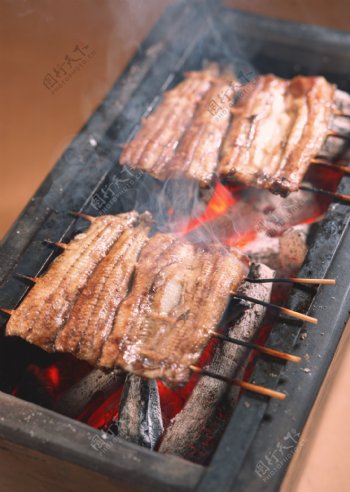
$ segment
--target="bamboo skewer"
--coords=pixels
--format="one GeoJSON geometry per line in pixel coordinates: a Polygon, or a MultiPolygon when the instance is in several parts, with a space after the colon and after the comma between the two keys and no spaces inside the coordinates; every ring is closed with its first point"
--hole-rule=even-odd
{"type": "Polygon", "coordinates": [[[66,249],[68,246],[68,244],[61,242],[54,242],[50,240],[46,239],[43,242],[51,246],[55,246],[62,249],[66,249]]]}
{"type": "MultiPolygon", "coordinates": [[[[222,334],[215,331],[210,331],[211,335],[222,340],[249,348],[250,349],[257,350],[263,353],[285,360],[298,363],[301,359],[300,357],[273,349],[259,344],[256,344],[231,337],[222,334]]],[[[170,321],[174,323],[177,321],[173,318],[170,318],[166,316],[158,315],[154,315],[155,318],[158,318],[168,322],[170,321]]],[[[1,311],[9,315],[11,315],[16,311],[13,309],[0,308],[1,311]]],[[[36,282],[38,278],[29,277],[24,275],[18,274],[19,276],[34,282],[36,282]]],[[[271,304],[271,306],[283,309],[277,306],[271,304]]]]}
{"type": "MultiPolygon", "coordinates": [[[[253,350],[257,350],[268,355],[285,360],[297,363],[301,362],[301,357],[297,356],[274,349],[258,344],[256,344],[231,337],[222,334],[211,330],[210,334],[215,337],[225,341],[239,345],[253,350]]],[[[0,308],[0,312],[1,311],[10,316],[16,311],[13,309],[0,308]]],[[[35,282],[37,279],[30,277],[24,276],[22,277],[27,278],[35,282]]],[[[167,317],[160,317],[161,319],[165,319],[167,317]]],[[[171,321],[176,322],[172,319],[171,317],[171,321]]]]}
{"type": "Polygon", "coordinates": [[[330,285],[336,285],[336,279],[327,279],[309,278],[311,279],[305,278],[269,278],[253,279],[248,277],[244,280],[253,283],[268,283],[272,282],[281,283],[290,283],[307,284],[330,285]]]}
{"type": "Polygon", "coordinates": [[[336,285],[336,279],[319,279],[295,278],[290,278],[290,279],[293,283],[306,284],[310,284],[329,285],[336,285]]]}
{"type": "Polygon", "coordinates": [[[61,242],[55,242],[54,245],[58,247],[63,249],[67,249],[68,245],[68,244],[61,242]]]}
{"type": "Polygon", "coordinates": [[[207,376],[216,379],[220,380],[229,384],[235,385],[240,387],[243,389],[260,394],[266,396],[272,397],[280,400],[284,400],[286,398],[286,394],[258,385],[236,379],[231,379],[226,377],[219,374],[214,373],[203,368],[203,369],[197,366],[191,365],[190,368],[192,371],[203,376],[207,376]]]}
{"type": "MultiPolygon", "coordinates": [[[[230,384],[235,385],[252,392],[282,400],[286,398],[286,394],[265,387],[239,380],[235,379],[232,380],[226,377],[201,368],[191,364],[190,369],[194,372],[226,382],[230,384]]],[[[289,354],[284,354],[274,350],[275,349],[269,349],[266,347],[262,347],[266,350],[266,353],[270,353],[271,356],[274,353],[281,354],[289,357],[287,360],[293,360],[289,358],[291,357],[295,359],[294,362],[299,362],[301,360],[296,356],[292,356],[289,354]]],[[[0,308],[0,311],[10,316],[16,311],[11,309],[0,308]]],[[[215,333],[215,337],[221,335],[215,333]]],[[[242,342],[242,344],[247,344],[247,342],[242,342]]]]}
{"type": "Polygon", "coordinates": [[[350,114],[345,113],[341,112],[343,111],[335,110],[333,114],[337,117],[341,117],[350,118],[350,114]]]}
{"type": "Polygon", "coordinates": [[[214,331],[210,332],[210,334],[215,337],[224,341],[236,344],[253,350],[257,350],[264,354],[285,360],[297,363],[301,362],[301,357],[287,353],[258,344],[256,344],[231,337],[222,334],[214,331]]]}
{"type": "Polygon", "coordinates": [[[230,112],[235,115],[235,114],[239,114],[238,115],[242,113],[244,109],[245,108],[239,107],[232,107],[231,109],[230,107],[230,112]]]}
{"type": "Polygon", "coordinates": [[[0,308],[0,311],[10,316],[15,313],[15,310],[13,309],[0,308]]]}
{"type": "Polygon", "coordinates": [[[245,300],[253,303],[262,305],[268,308],[271,308],[282,313],[303,321],[306,321],[313,324],[317,324],[318,320],[315,318],[295,311],[287,308],[276,305],[271,303],[246,296],[240,294],[232,293],[233,297],[241,300],[245,300]]]}
{"type": "MultiPolygon", "coordinates": [[[[257,350],[268,355],[285,360],[298,363],[302,360],[300,357],[263,346],[264,345],[255,344],[235,338],[227,336],[218,332],[212,329],[209,333],[213,336],[219,339],[255,350],[257,350]]],[[[178,319],[163,315],[154,313],[151,317],[170,323],[176,323],[178,319]]]]}
{"type": "Polygon", "coordinates": [[[345,174],[350,174],[350,167],[349,167],[342,165],[333,163],[323,159],[316,158],[311,160],[311,164],[316,165],[320,165],[331,168],[335,170],[339,171],[345,174]]]}
{"type": "Polygon", "coordinates": [[[299,189],[310,192],[323,194],[342,201],[349,202],[350,202],[350,195],[347,195],[333,192],[326,190],[308,186],[304,185],[300,185],[299,189]]]}
{"type": "Polygon", "coordinates": [[[336,131],[331,131],[333,130],[329,131],[328,132],[326,135],[326,139],[330,137],[338,138],[341,139],[346,140],[350,140],[350,135],[337,133],[336,131]]]}
{"type": "Polygon", "coordinates": [[[69,214],[72,215],[77,218],[82,218],[87,221],[92,222],[97,219],[96,218],[96,217],[91,216],[87,214],[80,212],[78,212],[70,211],[69,214]]]}
{"type": "Polygon", "coordinates": [[[16,273],[15,276],[20,278],[21,279],[27,280],[31,282],[36,283],[39,279],[39,277],[34,277],[25,275],[20,273],[16,273]]]}

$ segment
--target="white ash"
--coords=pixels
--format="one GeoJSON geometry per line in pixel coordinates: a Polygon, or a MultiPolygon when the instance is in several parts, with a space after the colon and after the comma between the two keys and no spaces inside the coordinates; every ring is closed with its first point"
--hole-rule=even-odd
{"type": "Polygon", "coordinates": [[[281,277],[294,275],[299,271],[303,263],[308,250],[307,243],[307,237],[311,226],[307,224],[301,224],[289,228],[279,237],[272,238],[264,233],[260,233],[256,239],[242,249],[254,262],[262,262],[271,268],[277,271],[277,276],[281,277]]]}
{"type": "Polygon", "coordinates": [[[289,276],[297,273],[300,269],[305,259],[308,250],[307,243],[307,234],[309,230],[309,225],[300,225],[288,229],[279,239],[279,256],[281,271],[284,275],[289,276]]]}

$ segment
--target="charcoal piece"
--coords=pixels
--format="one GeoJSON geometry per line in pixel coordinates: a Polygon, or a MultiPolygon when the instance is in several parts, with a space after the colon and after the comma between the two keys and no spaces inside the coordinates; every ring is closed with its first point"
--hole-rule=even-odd
{"type": "Polygon", "coordinates": [[[54,405],[54,410],[64,415],[74,418],[78,416],[97,392],[103,393],[106,397],[121,386],[125,378],[125,372],[119,369],[116,369],[107,373],[99,369],[93,369],[92,371],[62,395],[54,405]]]}
{"type": "MultiPolygon", "coordinates": [[[[236,387],[230,387],[226,383],[203,375],[199,380],[182,411],[174,418],[164,435],[159,451],[165,453],[179,456],[203,465],[207,464],[216,448],[228,420],[238,400],[240,389],[236,387]]],[[[220,343],[216,349],[212,360],[206,368],[213,372],[221,374],[229,378],[241,378],[247,363],[249,351],[247,348],[226,342],[220,343]]],[[[247,341],[252,340],[259,329],[265,313],[265,308],[255,305],[243,313],[228,330],[228,335],[247,341]]],[[[238,292],[262,300],[269,301],[271,293],[271,284],[257,284],[244,282],[238,292]]],[[[262,264],[253,264],[250,273],[250,277],[257,278],[270,278],[274,277],[274,271],[262,264]]]]}
{"type": "Polygon", "coordinates": [[[111,430],[115,432],[119,437],[127,441],[150,449],[154,449],[163,433],[163,425],[158,388],[156,380],[143,378],[135,375],[129,374],[126,379],[122,394],[119,412],[119,417],[116,425],[111,430]]]}

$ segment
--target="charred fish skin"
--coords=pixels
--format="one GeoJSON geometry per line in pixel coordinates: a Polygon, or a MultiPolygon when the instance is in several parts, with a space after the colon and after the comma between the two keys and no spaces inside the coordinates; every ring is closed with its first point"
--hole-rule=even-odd
{"type": "Polygon", "coordinates": [[[218,73],[218,68],[214,64],[203,70],[186,74],[185,80],[166,93],[163,100],[150,116],[144,120],[141,128],[132,141],[125,145],[120,158],[121,164],[146,171],[158,179],[166,179],[172,175],[168,164],[174,156],[178,145],[192,121],[197,105],[209,89],[218,73]]]}
{"type": "Polygon", "coordinates": [[[271,75],[257,77],[253,90],[247,92],[238,105],[241,110],[233,120],[228,136],[225,141],[219,167],[220,176],[251,186],[269,189],[273,192],[285,195],[292,191],[297,191],[313,157],[320,152],[330,126],[334,107],[335,86],[329,83],[322,77],[311,77],[299,76],[287,81],[271,75]]]}
{"type": "Polygon", "coordinates": [[[72,308],[86,282],[93,272],[95,268],[125,228],[136,221],[138,216],[135,212],[116,216],[105,216],[97,217],[86,231],[78,235],[68,244],[66,249],[56,258],[48,270],[35,284],[7,323],[6,334],[20,336],[29,342],[38,345],[49,352],[53,350],[52,344],[58,332],[65,324],[72,308]]]}
{"type": "Polygon", "coordinates": [[[55,349],[66,352],[74,353],[77,357],[95,365],[101,352],[103,344],[113,326],[114,317],[121,302],[127,295],[130,281],[135,269],[140,252],[147,242],[150,229],[150,214],[144,214],[140,219],[140,223],[125,229],[105,257],[101,261],[87,282],[72,310],[69,319],[55,341],[55,349]]]}

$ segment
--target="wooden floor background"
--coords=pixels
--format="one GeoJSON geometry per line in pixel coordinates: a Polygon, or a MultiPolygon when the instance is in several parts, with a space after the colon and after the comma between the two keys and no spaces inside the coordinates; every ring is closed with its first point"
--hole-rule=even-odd
{"type": "MultiPolygon", "coordinates": [[[[1,0],[0,5],[0,57],[1,61],[0,114],[0,238],[3,236],[62,152],[108,91],[148,31],[171,0],[120,0],[112,2],[108,0],[62,0],[58,2],[54,0],[1,0]],[[42,85],[45,75],[63,62],[65,57],[78,43],[87,44],[97,53],[86,66],[69,81],[60,91],[53,95],[42,85]]],[[[314,492],[350,490],[347,473],[350,462],[350,420],[348,416],[350,405],[350,352],[347,334],[329,376],[329,382],[309,423],[309,431],[303,436],[306,443],[293,460],[293,475],[288,475],[283,491],[314,492]]],[[[242,9],[286,19],[318,24],[350,31],[350,0],[283,0],[226,0],[226,4],[242,9]]],[[[13,483],[12,492],[25,490],[19,479],[18,485],[13,483]]]]}

